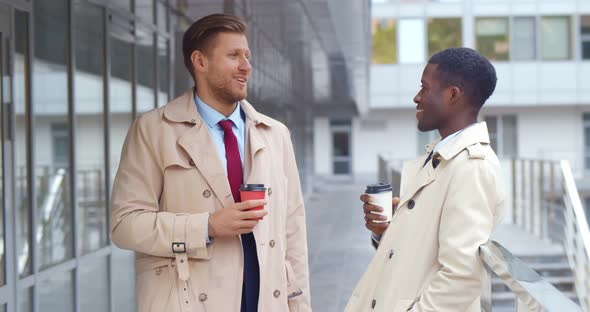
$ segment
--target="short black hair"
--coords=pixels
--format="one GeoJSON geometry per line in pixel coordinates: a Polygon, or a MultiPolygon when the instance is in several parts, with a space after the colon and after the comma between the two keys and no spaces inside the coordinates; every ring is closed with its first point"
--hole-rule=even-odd
{"type": "Polygon", "coordinates": [[[449,48],[436,53],[430,59],[428,63],[437,65],[437,76],[442,86],[446,87],[451,86],[456,86],[462,89],[471,100],[478,110],[479,110],[495,90],[497,79],[495,68],[488,60],[473,49],[461,47],[462,48],[449,48]]]}

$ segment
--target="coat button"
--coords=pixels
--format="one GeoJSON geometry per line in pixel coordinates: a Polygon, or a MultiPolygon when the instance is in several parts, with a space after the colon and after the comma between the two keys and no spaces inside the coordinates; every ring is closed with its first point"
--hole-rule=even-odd
{"type": "Polygon", "coordinates": [[[394,250],[392,250],[394,249],[390,250],[389,255],[389,259],[391,259],[392,258],[394,254],[394,250]]]}
{"type": "Polygon", "coordinates": [[[191,119],[192,124],[193,123],[196,123],[196,119],[192,118],[194,119],[191,119]]]}
{"type": "Polygon", "coordinates": [[[376,301],[377,300],[373,299],[371,304],[371,308],[374,309],[376,305],[376,301]]]}
{"type": "Polygon", "coordinates": [[[211,195],[211,191],[207,189],[208,190],[203,191],[202,195],[204,196],[202,197],[209,198],[211,195]]]}
{"type": "Polygon", "coordinates": [[[269,244],[271,248],[275,246],[275,241],[274,240],[270,240],[269,243],[269,244]]]}
{"type": "Polygon", "coordinates": [[[199,301],[203,302],[207,300],[207,294],[205,293],[201,293],[199,296],[199,301]]]}
{"type": "Polygon", "coordinates": [[[268,196],[271,196],[272,194],[272,188],[269,187],[268,190],[268,196]]]}
{"type": "Polygon", "coordinates": [[[155,272],[155,274],[159,276],[160,274],[161,276],[162,270],[161,268],[157,268],[155,272]]]}
{"type": "Polygon", "coordinates": [[[191,158],[189,161],[189,165],[191,166],[195,166],[195,164],[193,160],[191,158]]]}
{"type": "Polygon", "coordinates": [[[279,290],[275,290],[273,293],[273,295],[276,299],[277,298],[280,296],[280,292],[279,290]]]}
{"type": "Polygon", "coordinates": [[[413,200],[409,200],[407,205],[408,209],[413,209],[415,205],[415,201],[413,200]]]}

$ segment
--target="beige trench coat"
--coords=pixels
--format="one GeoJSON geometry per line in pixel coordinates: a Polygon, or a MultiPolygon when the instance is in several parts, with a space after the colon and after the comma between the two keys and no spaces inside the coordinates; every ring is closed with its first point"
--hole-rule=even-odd
{"type": "MultiPolygon", "coordinates": [[[[406,312],[444,312],[481,311],[480,304],[481,282],[485,272],[483,264],[478,255],[478,248],[488,240],[493,229],[499,223],[503,211],[504,193],[500,175],[499,161],[490,146],[486,124],[482,122],[467,128],[451,140],[438,151],[440,164],[434,169],[431,162],[423,167],[426,156],[404,164],[400,193],[401,200],[388,228],[382,237],[376,253],[363,277],[357,285],[346,307],[347,312],[371,311],[406,312]]],[[[433,148],[436,142],[428,146],[428,154],[433,148]]]]}
{"type": "MultiPolygon", "coordinates": [[[[243,271],[243,257],[240,237],[218,238],[206,245],[206,231],[209,214],[234,203],[227,177],[207,127],[198,114],[191,90],[161,108],[143,114],[134,122],[127,135],[112,192],[111,235],[116,246],[136,251],[136,280],[137,310],[141,312],[190,311],[214,311],[226,312],[240,311],[243,271]]],[[[268,188],[266,209],[269,213],[254,229],[260,268],[259,311],[310,311],[310,301],[305,216],[300,184],[289,131],[283,124],[255,111],[247,101],[241,101],[246,117],[246,132],[244,182],[249,183],[264,183],[268,188]]]]}

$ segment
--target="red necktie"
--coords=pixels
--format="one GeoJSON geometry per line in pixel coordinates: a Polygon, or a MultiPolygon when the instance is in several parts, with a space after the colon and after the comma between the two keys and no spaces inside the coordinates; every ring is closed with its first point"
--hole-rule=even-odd
{"type": "Polygon", "coordinates": [[[227,162],[227,174],[232,194],[235,202],[240,202],[240,194],[239,189],[243,179],[242,166],[237,139],[233,132],[232,128],[233,122],[230,120],[225,120],[218,122],[224,132],[225,155],[227,162]]]}

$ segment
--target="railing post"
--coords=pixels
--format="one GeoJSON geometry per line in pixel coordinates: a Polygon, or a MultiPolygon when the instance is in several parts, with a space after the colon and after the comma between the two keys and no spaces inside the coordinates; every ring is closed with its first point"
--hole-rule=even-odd
{"type": "Polygon", "coordinates": [[[547,238],[545,227],[546,222],[546,218],[545,213],[546,213],[544,195],[545,197],[544,186],[544,166],[545,162],[541,160],[539,164],[539,221],[539,229],[540,229],[539,233],[541,238],[547,238]]]}
{"type": "Polygon", "coordinates": [[[517,185],[516,164],[516,158],[512,158],[511,164],[512,186],[512,222],[515,226],[516,225],[518,224],[517,213],[517,185]]]}
{"type": "Polygon", "coordinates": [[[536,218],[535,213],[535,161],[530,159],[529,164],[529,185],[529,190],[531,193],[529,194],[530,198],[530,203],[529,208],[530,212],[530,217],[529,224],[530,228],[529,230],[531,234],[538,234],[536,230],[535,221],[536,218]]]}
{"type": "Polygon", "coordinates": [[[522,221],[520,225],[521,225],[523,229],[526,229],[526,223],[525,208],[524,208],[526,201],[526,194],[525,189],[526,191],[525,171],[525,165],[524,159],[521,159],[520,162],[520,196],[521,200],[520,209],[521,211],[520,218],[522,221]]]}

